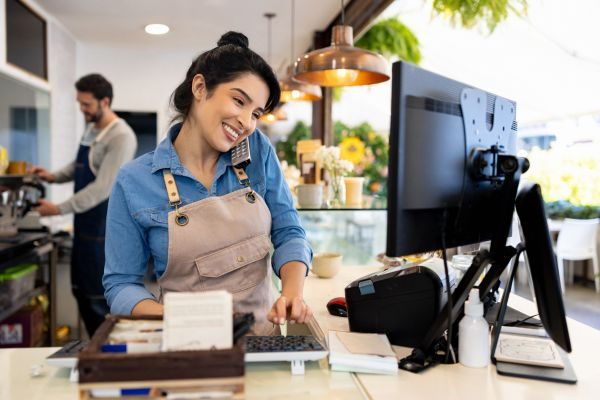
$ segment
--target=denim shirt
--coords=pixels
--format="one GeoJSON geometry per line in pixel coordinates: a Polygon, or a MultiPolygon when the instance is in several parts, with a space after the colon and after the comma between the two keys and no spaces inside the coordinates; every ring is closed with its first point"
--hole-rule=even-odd
{"type": "MultiPolygon", "coordinates": [[[[210,188],[205,188],[182,164],[172,144],[181,129],[181,123],[172,127],[167,136],[154,151],[146,154],[125,165],[120,171],[110,196],[107,216],[105,253],[106,259],[103,281],[106,298],[113,314],[130,314],[135,305],[145,299],[155,299],[145,287],[143,281],[149,259],[152,258],[157,279],[164,273],[168,260],[168,213],[173,210],[169,203],[163,177],[163,169],[170,169],[174,176],[183,206],[213,196],[221,196],[242,188],[232,167],[230,152],[222,153],[218,159],[214,181],[210,188]]],[[[272,145],[260,131],[256,130],[249,138],[252,162],[245,168],[252,188],[264,198],[272,216],[271,240],[274,246],[272,266],[278,277],[281,266],[291,261],[299,261],[308,266],[312,259],[312,251],[300,223],[298,214],[293,205],[293,200],[272,145]]]]}

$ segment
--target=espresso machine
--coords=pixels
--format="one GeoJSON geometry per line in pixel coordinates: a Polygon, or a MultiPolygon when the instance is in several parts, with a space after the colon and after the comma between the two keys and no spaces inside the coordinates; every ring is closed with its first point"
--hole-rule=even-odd
{"type": "Polygon", "coordinates": [[[32,208],[38,204],[39,199],[45,197],[45,189],[40,180],[36,175],[0,175],[0,238],[11,237],[17,235],[19,222],[32,208]]]}

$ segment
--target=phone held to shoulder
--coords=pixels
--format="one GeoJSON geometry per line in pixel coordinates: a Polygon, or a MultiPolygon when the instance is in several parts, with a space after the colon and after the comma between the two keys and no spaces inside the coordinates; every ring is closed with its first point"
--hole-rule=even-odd
{"type": "Polygon", "coordinates": [[[234,147],[231,150],[232,165],[236,168],[244,168],[251,163],[250,146],[248,136],[239,143],[234,147]]]}

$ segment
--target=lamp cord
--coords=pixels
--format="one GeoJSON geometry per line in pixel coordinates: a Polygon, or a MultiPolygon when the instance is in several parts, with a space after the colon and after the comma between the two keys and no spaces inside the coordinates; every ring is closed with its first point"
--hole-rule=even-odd
{"type": "Polygon", "coordinates": [[[341,25],[344,25],[345,23],[345,15],[344,4],[344,0],[341,0],[341,25]]]}
{"type": "Polygon", "coordinates": [[[295,25],[295,0],[291,0],[292,2],[291,19],[292,17],[291,24],[291,39],[290,37],[291,45],[290,43],[291,53],[290,64],[292,64],[293,66],[294,60],[294,53],[295,55],[294,46],[295,25]]]}

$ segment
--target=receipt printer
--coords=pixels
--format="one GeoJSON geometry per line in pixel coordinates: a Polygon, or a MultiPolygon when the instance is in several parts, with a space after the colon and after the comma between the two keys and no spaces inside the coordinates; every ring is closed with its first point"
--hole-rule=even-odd
{"type": "MultiPolygon", "coordinates": [[[[407,267],[397,267],[365,276],[354,281],[345,288],[345,294],[347,305],[350,330],[354,332],[377,333],[385,333],[392,344],[409,347],[418,347],[446,301],[445,278],[442,259],[431,259],[419,266],[407,267]]],[[[450,285],[453,290],[455,279],[450,269],[450,285]]]]}

